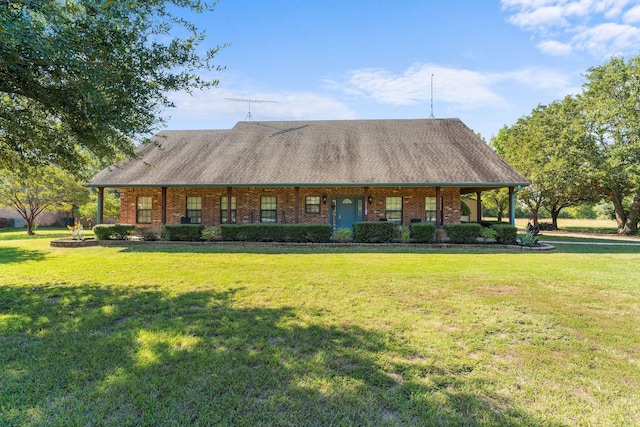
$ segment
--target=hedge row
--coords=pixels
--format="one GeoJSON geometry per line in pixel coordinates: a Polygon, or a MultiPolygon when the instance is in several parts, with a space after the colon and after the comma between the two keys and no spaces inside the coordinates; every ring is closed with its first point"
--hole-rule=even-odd
{"type": "Polygon", "coordinates": [[[101,240],[125,240],[129,236],[133,234],[136,229],[136,225],[126,224],[98,224],[93,227],[93,231],[96,239],[101,240]]]}
{"type": "Polygon", "coordinates": [[[304,243],[308,242],[319,243],[325,243],[330,241],[331,231],[330,225],[326,224],[243,224],[231,225],[225,224],[221,226],[221,239],[225,241],[241,241],[264,242],[285,242],[304,243]]]}
{"type": "MultiPolygon", "coordinates": [[[[220,228],[220,239],[226,241],[268,242],[325,243],[330,241],[331,233],[331,227],[327,224],[244,224],[232,225],[222,224],[220,228]]],[[[393,241],[394,231],[394,225],[390,222],[360,222],[353,225],[353,241],[359,243],[389,243],[393,241]]],[[[462,224],[446,224],[444,228],[449,238],[451,243],[475,243],[482,234],[483,225],[475,223],[464,223],[462,224]]],[[[182,224],[178,225],[164,225],[163,232],[166,238],[172,241],[199,241],[203,239],[202,235],[204,227],[198,224],[182,224]]],[[[100,240],[124,240],[135,232],[137,226],[128,224],[100,224],[92,227],[96,238],[100,240]]],[[[428,223],[415,223],[410,226],[411,238],[417,243],[428,243],[433,242],[436,229],[435,225],[428,223]]],[[[515,244],[517,235],[516,227],[503,223],[489,225],[497,232],[496,241],[501,244],[515,244]]]]}

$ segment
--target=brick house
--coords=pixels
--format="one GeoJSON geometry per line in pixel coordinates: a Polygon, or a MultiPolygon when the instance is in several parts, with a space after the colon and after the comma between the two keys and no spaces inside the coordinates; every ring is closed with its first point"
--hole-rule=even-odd
{"type": "Polygon", "coordinates": [[[507,186],[511,194],[511,219],[513,223],[513,196],[515,189],[530,184],[459,119],[412,119],[408,120],[356,120],[239,122],[230,130],[163,131],[153,137],[154,143],[140,147],[139,156],[120,167],[110,167],[97,174],[88,185],[98,188],[100,197],[105,188],[118,188],[121,195],[121,223],[159,227],[163,224],[198,223],[208,226],[226,223],[329,223],[334,228],[349,227],[356,221],[390,221],[400,225],[428,221],[439,225],[461,222],[461,196],[471,193],[476,195],[477,210],[481,212],[481,192],[507,186]]]}

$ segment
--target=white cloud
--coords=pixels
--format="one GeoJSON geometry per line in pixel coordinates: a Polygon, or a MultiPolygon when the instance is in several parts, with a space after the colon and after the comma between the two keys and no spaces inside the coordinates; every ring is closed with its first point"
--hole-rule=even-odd
{"type": "Polygon", "coordinates": [[[450,68],[434,65],[427,64],[412,66],[400,75],[381,69],[363,69],[349,72],[345,81],[341,82],[330,82],[331,87],[340,89],[349,95],[371,99],[381,104],[396,106],[403,106],[429,102],[431,95],[431,77],[434,76],[434,96],[448,103],[454,104],[463,109],[474,109],[488,106],[497,107],[506,104],[506,100],[490,89],[489,79],[484,75],[474,71],[450,68]]]}
{"type": "Polygon", "coordinates": [[[573,49],[571,44],[558,42],[559,41],[550,40],[538,43],[538,49],[544,53],[555,56],[565,56],[572,53],[573,49]]]}
{"type": "Polygon", "coordinates": [[[639,5],[630,9],[624,14],[623,19],[624,22],[630,24],[640,24],[640,5],[639,5]]]}
{"type": "Polygon", "coordinates": [[[330,119],[352,119],[355,115],[346,105],[327,96],[306,92],[277,92],[231,91],[227,89],[216,88],[204,91],[195,91],[192,95],[182,92],[171,94],[170,98],[177,107],[165,112],[171,116],[170,124],[174,127],[179,123],[186,127],[193,127],[193,123],[205,124],[209,121],[213,123],[227,122],[231,124],[245,119],[250,111],[253,120],[330,119]],[[225,98],[257,100],[273,102],[232,102],[225,98]]]}
{"type": "Polygon", "coordinates": [[[640,41],[640,28],[629,25],[625,25],[613,23],[606,23],[588,29],[575,36],[572,42],[577,49],[587,51],[593,55],[598,57],[605,58],[612,56],[620,56],[630,51],[632,45],[636,54],[640,41]]]}
{"type": "Polygon", "coordinates": [[[501,73],[484,73],[476,71],[446,67],[430,64],[413,65],[403,73],[398,74],[382,69],[367,69],[351,71],[342,82],[330,82],[330,86],[352,96],[370,99],[380,104],[395,106],[402,106],[428,103],[431,96],[431,76],[434,75],[434,99],[440,104],[447,104],[451,110],[466,111],[489,109],[503,110],[510,108],[510,101],[501,92],[504,86],[515,85],[528,90],[536,90],[563,95],[571,92],[571,82],[567,76],[541,67],[524,69],[501,73]]]}
{"type": "Polygon", "coordinates": [[[638,49],[640,26],[640,7],[637,0],[501,0],[502,8],[510,14],[508,18],[509,22],[535,34],[543,39],[537,46],[544,53],[552,55],[564,55],[575,52],[583,51],[600,58],[628,54],[636,54],[638,49]]]}

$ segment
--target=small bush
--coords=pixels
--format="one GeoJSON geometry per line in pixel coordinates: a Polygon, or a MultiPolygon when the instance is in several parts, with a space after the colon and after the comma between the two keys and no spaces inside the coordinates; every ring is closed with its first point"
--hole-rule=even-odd
{"type": "Polygon", "coordinates": [[[339,243],[346,243],[351,241],[353,233],[351,229],[349,228],[341,228],[336,230],[333,234],[334,240],[339,243]]]}
{"type": "Polygon", "coordinates": [[[435,224],[427,223],[415,223],[410,226],[411,232],[411,236],[416,243],[429,243],[433,242],[435,235],[436,228],[435,224]]]}
{"type": "Polygon", "coordinates": [[[202,234],[202,239],[206,241],[215,241],[220,239],[221,235],[221,231],[220,226],[211,226],[203,229],[202,234]]]}
{"type": "Polygon", "coordinates": [[[99,224],[93,227],[93,231],[96,239],[103,240],[125,240],[129,236],[133,234],[136,229],[136,225],[126,224],[99,224]]]}
{"type": "Polygon", "coordinates": [[[354,242],[361,243],[388,243],[392,242],[394,233],[394,225],[390,222],[360,222],[354,224],[353,228],[354,232],[354,242]]]}
{"type": "Polygon", "coordinates": [[[477,238],[481,236],[482,226],[477,223],[464,223],[462,224],[445,224],[444,228],[449,238],[451,243],[458,244],[463,244],[475,243],[477,242],[477,238]]]}
{"type": "Polygon", "coordinates": [[[532,233],[526,233],[520,237],[520,243],[522,246],[533,247],[537,245],[538,241],[538,237],[533,235],[532,233]]]}
{"type": "Polygon", "coordinates": [[[485,243],[491,240],[497,239],[498,232],[495,229],[482,227],[481,233],[481,237],[482,237],[485,243]]]}
{"type": "Polygon", "coordinates": [[[410,242],[411,236],[410,227],[408,226],[398,226],[394,227],[394,239],[401,241],[402,243],[406,243],[410,242]]]}
{"type": "Polygon", "coordinates": [[[172,224],[170,225],[166,225],[163,227],[166,238],[171,241],[199,241],[201,238],[202,232],[204,228],[202,225],[196,224],[172,224]]]}
{"type": "Polygon", "coordinates": [[[8,219],[6,218],[0,218],[0,228],[8,228],[8,219]]]}
{"type": "Polygon", "coordinates": [[[150,227],[140,227],[142,228],[138,228],[138,233],[142,239],[142,240],[147,241],[154,241],[158,240],[159,237],[154,229],[150,227]]]}
{"type": "Polygon", "coordinates": [[[496,242],[502,244],[511,245],[516,243],[517,233],[517,228],[508,224],[503,223],[491,225],[491,228],[496,231],[496,242]]]}

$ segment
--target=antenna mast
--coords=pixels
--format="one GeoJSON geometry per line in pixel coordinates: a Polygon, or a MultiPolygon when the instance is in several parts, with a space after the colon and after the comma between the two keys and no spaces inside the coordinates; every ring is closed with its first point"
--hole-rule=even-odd
{"type": "Polygon", "coordinates": [[[431,108],[430,119],[434,119],[433,106],[433,80],[434,74],[431,74],[431,108]]]}
{"type": "Polygon", "coordinates": [[[234,102],[243,102],[248,103],[248,112],[246,116],[245,117],[244,121],[253,121],[253,118],[251,114],[251,103],[278,103],[275,101],[263,100],[251,99],[229,98],[225,98],[226,100],[234,102]]]}

